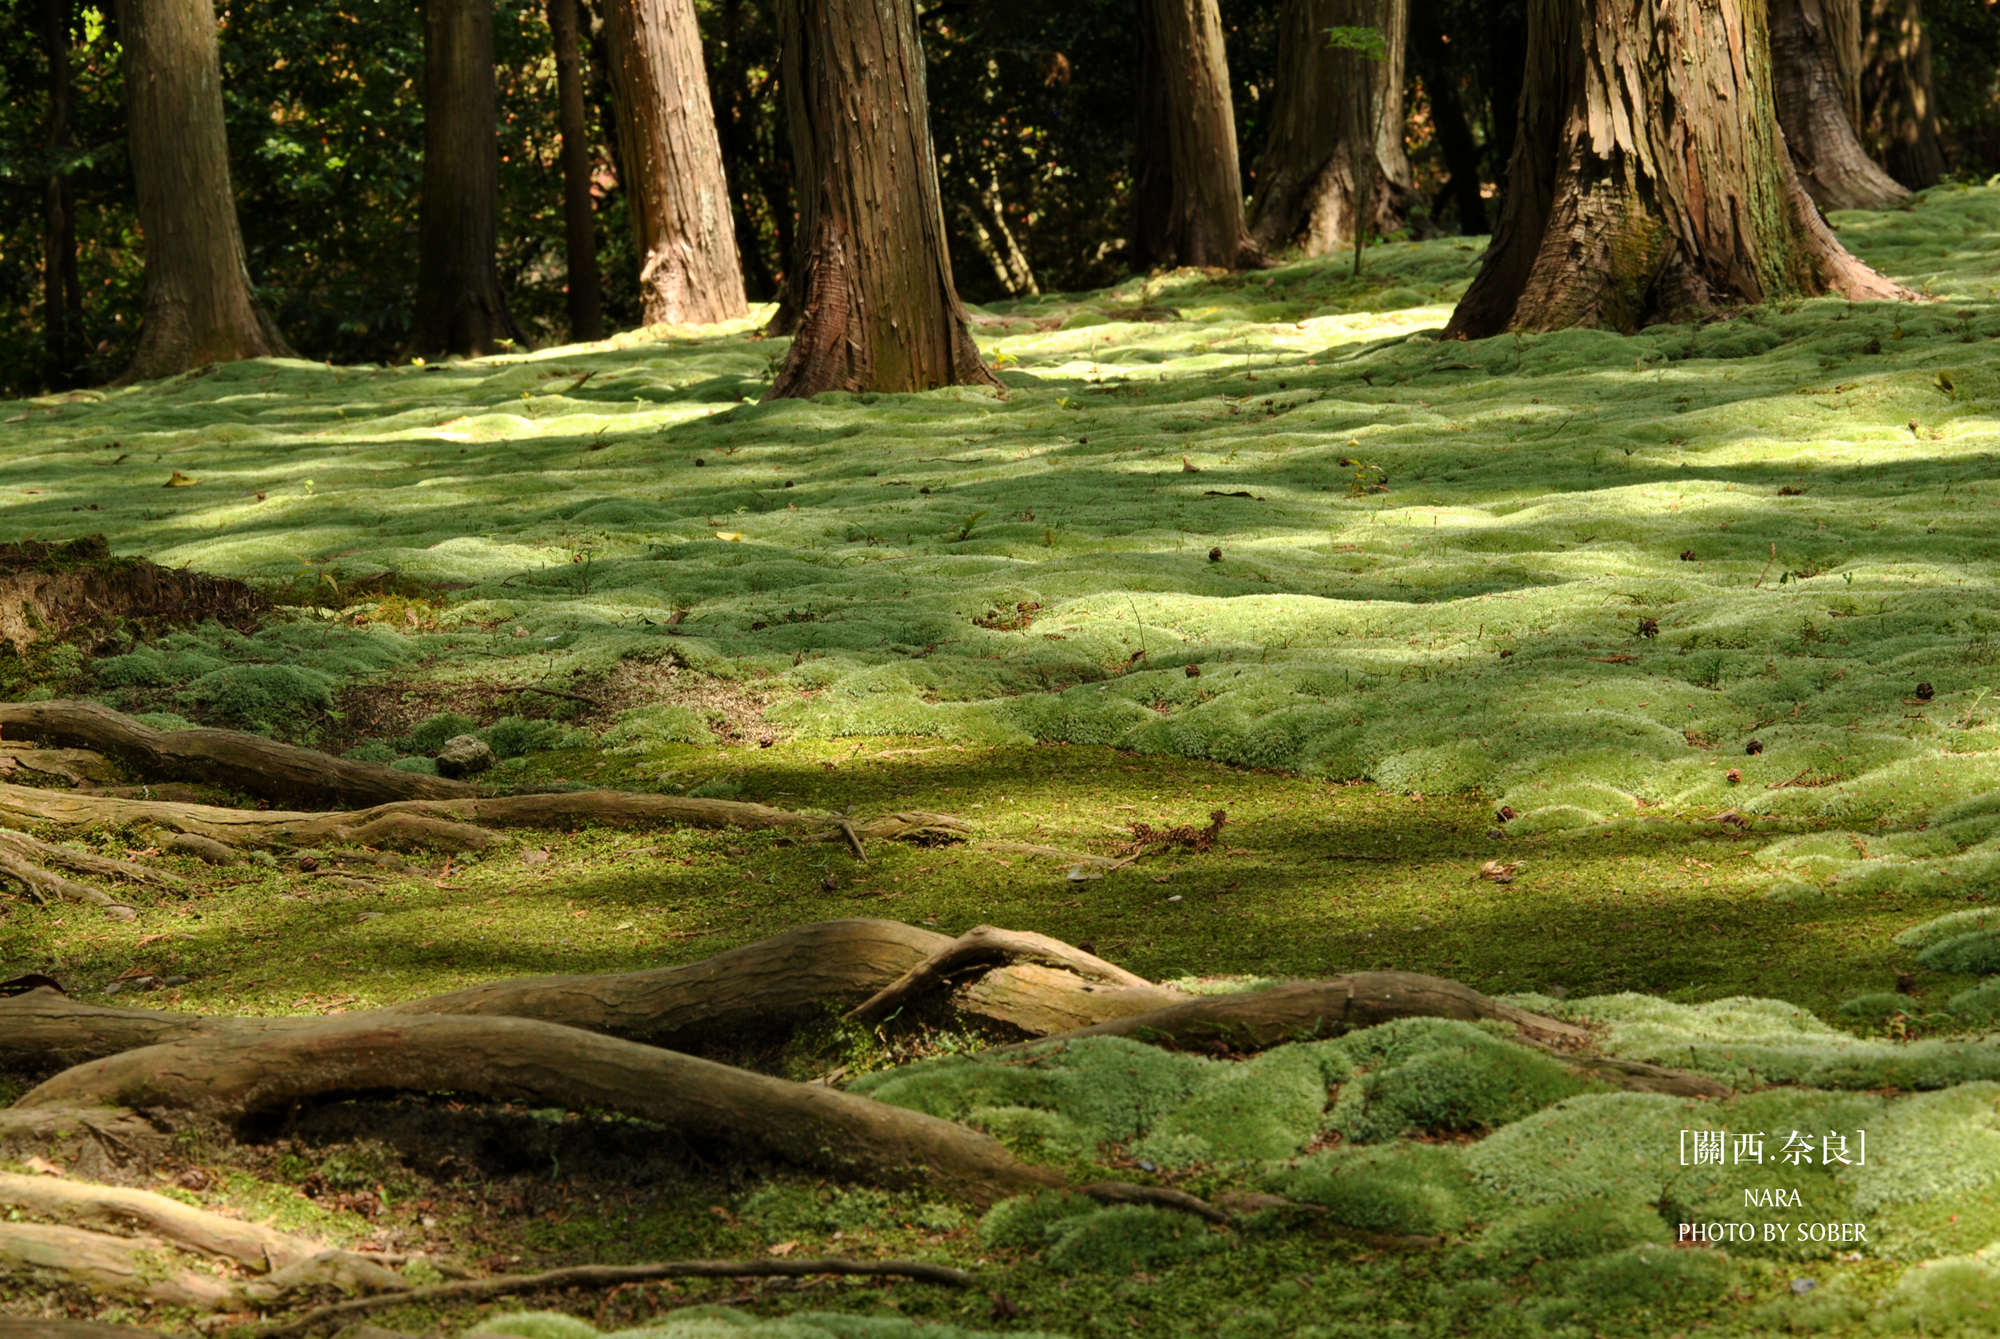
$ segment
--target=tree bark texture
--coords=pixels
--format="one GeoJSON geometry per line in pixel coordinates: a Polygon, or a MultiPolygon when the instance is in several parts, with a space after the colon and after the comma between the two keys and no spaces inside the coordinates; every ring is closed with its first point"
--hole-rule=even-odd
{"type": "Polygon", "coordinates": [[[44,188],[44,265],[45,381],[50,389],[59,390],[74,386],[84,355],[81,297],[76,250],[74,196],[69,176],[59,162],[72,145],[72,87],[70,59],[72,0],[42,0],[42,37],[49,70],[49,104],[46,144],[54,164],[44,188]]]}
{"type": "Polygon", "coordinates": [[[693,0],[606,0],[607,34],[624,169],[641,266],[640,293],[644,324],[707,324],[739,318],[748,310],[693,0]]]}
{"type": "Polygon", "coordinates": [[[1366,228],[1376,236],[1400,230],[1418,198],[1404,144],[1404,55],[1408,30],[1408,0],[1288,0],[1283,8],[1270,129],[1265,149],[1255,165],[1255,191],[1250,204],[1250,236],[1266,250],[1296,242],[1306,255],[1321,255],[1351,246],[1360,209],[1366,207],[1366,228]],[[1328,45],[1327,28],[1369,28],[1383,33],[1387,46],[1379,60],[1328,45]]]}
{"type": "Polygon", "coordinates": [[[928,117],[925,60],[917,35],[912,0],[780,0],[782,74],[795,168],[800,248],[787,279],[797,296],[797,320],[791,348],[767,398],[807,397],[822,391],[918,391],[951,384],[998,384],[971,338],[952,275],[928,117]]]}
{"type": "Polygon", "coordinates": [[[424,0],[424,156],[419,219],[417,292],[410,347],[415,354],[479,356],[528,343],[508,309],[497,267],[498,171],[492,5],[489,0],[424,0]]]}
{"type": "Polygon", "coordinates": [[[1161,230],[1162,263],[1235,269],[1258,264],[1263,256],[1247,230],[1226,54],[1217,0],[1140,0],[1148,7],[1158,51],[1171,179],[1169,210],[1161,230]]]}
{"type": "Polygon", "coordinates": [[[1484,265],[1454,314],[1445,337],[1482,337],[1506,330],[1599,326],[1626,331],[1733,303],[1833,292],[1854,300],[1907,296],[1841,248],[1798,183],[1775,115],[1765,6],[1740,0],[1672,0],[1635,7],[1620,0],[1533,0],[1521,116],[1501,217],[1484,265]]]}
{"type": "Polygon", "coordinates": [[[118,380],[124,383],[167,376],[210,363],[291,354],[290,348],[254,300],[231,187],[214,12],[211,0],[120,0],[116,7],[123,47],[130,148],[146,260],[144,312],[135,357],[118,380]]]}
{"type": "Polygon", "coordinates": [[[1770,0],[1771,41],[1776,106],[1788,150],[1801,184],[1823,212],[1841,209],[1882,209],[1905,202],[1910,194],[1867,155],[1859,136],[1860,0],[1770,0]]]}
{"type": "Polygon", "coordinates": [[[1151,0],[1139,0],[1136,6],[1133,51],[1134,114],[1132,171],[1132,210],[1128,243],[1134,268],[1145,269],[1175,264],[1169,226],[1173,205],[1173,162],[1168,126],[1169,110],[1158,28],[1151,0]]]}
{"type": "Polygon", "coordinates": [[[547,15],[553,41],[558,87],[558,109],[564,191],[566,260],[566,303],[572,341],[589,342],[603,339],[602,284],[597,258],[591,146],[587,137],[579,22],[579,0],[547,0],[547,15]]]}
{"type": "Polygon", "coordinates": [[[1928,33],[1922,18],[1921,0],[1870,0],[1862,58],[1861,94],[1864,135],[1892,178],[1911,190],[1925,189],[1944,179],[1947,169],[1939,137],[1928,33]]]}

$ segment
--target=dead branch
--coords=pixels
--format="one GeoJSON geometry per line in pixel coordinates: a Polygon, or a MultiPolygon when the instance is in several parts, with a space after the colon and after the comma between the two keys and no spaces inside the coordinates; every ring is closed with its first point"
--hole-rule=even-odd
{"type": "Polygon", "coordinates": [[[407,1289],[403,1278],[376,1260],[354,1252],[335,1249],[319,1252],[259,1279],[249,1281],[239,1286],[237,1296],[241,1303],[260,1307],[279,1302],[290,1296],[323,1288],[332,1288],[344,1294],[376,1294],[407,1289]]]}
{"type": "Polygon", "coordinates": [[[394,800],[440,798],[476,794],[475,788],[464,783],[345,759],[236,731],[213,729],[159,731],[97,703],[73,700],[0,704],[0,728],[14,728],[40,741],[79,746],[115,757],[142,776],[215,783],[256,796],[344,804],[377,804],[394,800]]]}
{"type": "Polygon", "coordinates": [[[0,1173],[0,1205],[39,1218],[90,1228],[107,1228],[153,1237],[194,1252],[232,1261],[261,1273],[281,1268],[314,1255],[322,1247],[251,1223],[214,1214],[147,1191],[120,1188],[56,1177],[0,1173]]]}
{"type": "MultiPolygon", "coordinates": [[[[1102,1203],[1114,1205],[1142,1205],[1188,1213],[1218,1224],[1228,1224],[1233,1220],[1230,1211],[1200,1198],[1174,1188],[1112,1181],[1100,1181],[1075,1187],[1075,1192],[1102,1203]]],[[[1291,1202],[1275,1197],[1268,1197],[1288,1207],[1291,1202]]]]}
{"type": "Polygon", "coordinates": [[[82,1289],[95,1298],[121,1298],[206,1310],[216,1309],[229,1297],[230,1285],[215,1276],[188,1269],[162,1274],[157,1258],[167,1245],[157,1239],[124,1237],[61,1226],[0,1222],[0,1277],[45,1286],[51,1283],[82,1289]]]}
{"type": "Polygon", "coordinates": [[[1123,988],[1153,988],[1147,980],[1061,941],[1038,933],[1009,931],[982,924],[969,931],[847,1014],[852,1021],[874,1022],[894,1012],[912,998],[954,973],[1003,963],[1030,962],[1066,969],[1085,979],[1123,988]]]}
{"type": "Polygon", "coordinates": [[[269,1339],[306,1332],[330,1321],[391,1306],[484,1298],[578,1286],[611,1286],[680,1277],[805,1277],[839,1275],[904,1278],[953,1287],[971,1286],[971,1276],[948,1266],[905,1260],[864,1261],[838,1258],[803,1259],[693,1260],[622,1266],[593,1265],[573,1266],[531,1275],[507,1275],[445,1283],[334,1303],[251,1332],[255,1339],[269,1339]]]}
{"type": "Polygon", "coordinates": [[[378,1091],[453,1092],[569,1109],[609,1111],[649,1120],[685,1136],[729,1142],[778,1161],[861,1178],[927,1183],[975,1203],[1063,1183],[1059,1173],[1022,1162],[994,1138],[951,1122],[821,1086],[793,1082],[569,1027],[519,1018],[394,1016],[373,1014],[324,1021],[314,1027],[257,1034],[187,1038],[125,1052],[63,1071],[20,1098],[17,1107],[119,1106],[202,1116],[226,1122],[338,1093],[378,1091]]]}
{"type": "Polygon", "coordinates": [[[0,1339],[160,1339],[156,1332],[136,1327],[92,1322],[13,1317],[0,1317],[0,1339]]]}

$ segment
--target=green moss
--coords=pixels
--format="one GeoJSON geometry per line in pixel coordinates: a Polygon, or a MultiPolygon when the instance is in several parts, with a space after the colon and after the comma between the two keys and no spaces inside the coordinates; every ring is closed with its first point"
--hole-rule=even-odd
{"type": "Polygon", "coordinates": [[[1917,955],[1918,962],[1935,971],[1961,974],[1988,975],[2000,972],[2000,932],[1988,930],[1958,934],[1931,944],[1917,955]]]}

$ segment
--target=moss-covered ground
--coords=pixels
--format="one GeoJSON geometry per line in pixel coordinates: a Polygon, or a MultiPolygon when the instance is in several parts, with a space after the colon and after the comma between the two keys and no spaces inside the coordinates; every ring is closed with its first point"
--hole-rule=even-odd
{"type": "MultiPolygon", "coordinates": [[[[1339,260],[1243,276],[1167,275],[978,313],[1006,388],[757,404],[783,345],[746,324],[432,367],[337,368],[276,360],[0,408],[4,538],[109,535],[114,551],[253,581],[284,609],[253,635],[202,627],[87,654],[46,645],[0,661],[6,693],[93,696],[154,720],[228,723],[421,770],[446,735],[477,728],[503,756],[499,784],[653,787],[826,811],[928,808],[962,815],[985,837],[1102,853],[1130,829],[1229,818],[1216,850],[1154,855],[1102,879],[1069,880],[1062,862],[971,846],[845,853],[753,834],[570,832],[418,869],[196,868],[198,896],[148,898],[131,926],[8,902],[0,967],[51,972],[91,999],[117,977],[188,978],[144,1002],[250,1013],[352,1010],[507,974],[621,969],[698,957],[803,921],[867,913],[960,930],[983,921],[1058,934],[1155,978],[1302,975],[1380,966],[1432,972],[1608,1022],[1629,1055],[1830,1091],[1757,1118],[1914,1130],[1975,1171],[1815,1192],[1902,1235],[1856,1264],[1667,1250],[1663,1208],[1712,1202],[1628,1177],[1587,1224],[1550,1215],[1582,1188],[1530,1173],[1609,1128],[1635,1161],[1683,1114],[1623,1098],[1528,1087],[1466,1127],[1419,1069],[1350,1059],[1332,1107],[1226,1174],[1326,1206],[1324,1218],[1190,1238],[1185,1223],[1017,1209],[1014,1235],[931,1204],[683,1168],[628,1193],[610,1173],[483,1163],[477,1177],[310,1139],[235,1174],[214,1196],[327,1216],[345,1239],[425,1240],[467,1262],[886,1248],[987,1265],[973,1300],[906,1287],[758,1288],[751,1311],[899,1309],[977,1330],[1242,1335],[1656,1333],[1979,1326],[2000,1285],[1976,1252],[2000,1235],[1986,1175],[1996,1062],[1978,1029],[2000,1009],[2000,923],[1982,916],[2000,873],[1999,477],[2000,189],[1939,188],[1907,210],[1835,218],[1848,246],[1933,299],[1916,304],[1793,303],[1627,336],[1582,331],[1445,345],[1434,338],[1479,254],[1462,238],[1375,247],[1358,281],[1339,260]],[[1353,1233],[1409,1230],[1453,1237],[1439,1250],[1394,1250],[1353,1233]],[[1950,1109],[1867,1108],[1887,1089],[1936,1089],[1950,1109]],[[1511,1181],[1494,1164],[1510,1137],[1526,1149],[1511,1181]]],[[[1067,1128],[985,1104],[992,1127],[1059,1157],[1106,1156],[1050,1098],[1067,1128]]],[[[1219,1177],[1212,1149],[1173,1173],[1202,1122],[1162,1112],[1145,1160],[1176,1175],[1219,1177]]],[[[736,1296],[721,1286],[629,1296],[594,1319],[606,1330],[679,1300],[736,1296]]],[[[96,834],[108,849],[145,849],[137,831],[96,834]]],[[[472,1309],[395,1323],[470,1325],[472,1309]]]]}

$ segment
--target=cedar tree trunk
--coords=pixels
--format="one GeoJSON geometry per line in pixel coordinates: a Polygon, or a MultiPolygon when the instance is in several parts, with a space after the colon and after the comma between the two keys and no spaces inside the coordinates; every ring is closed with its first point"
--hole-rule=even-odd
{"type": "Polygon", "coordinates": [[[505,348],[504,340],[525,348],[528,342],[512,317],[500,284],[497,263],[498,163],[492,0],[424,0],[425,87],[424,159],[419,227],[418,282],[410,349],[415,353],[479,356],[505,348]]]}
{"type": "Polygon", "coordinates": [[[1822,210],[1886,208],[1906,201],[1910,195],[1865,153],[1858,136],[1859,112],[1860,0],[1770,0],[1771,50],[1777,111],[1787,147],[1802,185],[1822,210]]]}
{"type": "Polygon", "coordinates": [[[1250,205],[1250,235],[1261,248],[1272,249],[1296,241],[1307,255],[1321,255],[1353,244],[1356,235],[1357,201],[1367,195],[1367,230],[1377,235],[1400,230],[1418,198],[1404,144],[1404,56],[1408,26],[1408,0],[1286,0],[1282,13],[1273,109],[1267,145],[1254,167],[1256,189],[1250,205]],[[1328,46],[1328,28],[1368,28],[1382,33],[1387,45],[1380,59],[1328,46]]]}
{"type": "Polygon", "coordinates": [[[807,397],[826,390],[905,392],[953,384],[997,384],[970,335],[953,280],[928,117],[925,59],[917,37],[913,0],[780,0],[781,81],[786,99],[799,208],[798,247],[786,279],[798,311],[793,342],[768,398],[807,397]]]}
{"type": "Polygon", "coordinates": [[[123,383],[160,377],[217,362],[291,354],[289,346],[254,301],[230,181],[214,11],[210,0],[118,0],[117,13],[123,47],[132,164],[146,256],[144,314],[135,356],[118,380],[123,383]]]}
{"type": "Polygon", "coordinates": [[[597,259],[590,145],[587,139],[580,43],[578,0],[547,0],[548,20],[553,38],[557,75],[566,232],[567,311],[572,341],[595,341],[603,338],[602,287],[597,259]]]}
{"type": "Polygon", "coordinates": [[[607,36],[624,171],[641,266],[640,289],[643,324],[707,324],[743,317],[747,308],[726,183],[692,0],[607,0],[607,36]]]}
{"type": "Polygon", "coordinates": [[[1830,291],[1856,300],[1907,295],[1842,249],[1797,181],[1773,107],[1765,6],[1752,0],[1532,0],[1529,11],[1529,61],[1506,197],[1486,262],[1452,317],[1445,337],[1482,337],[1504,330],[1599,326],[1627,331],[1723,305],[1830,291]]]}
{"type": "Polygon", "coordinates": [[[50,389],[66,389],[74,385],[83,356],[81,299],[76,254],[74,199],[69,176],[59,160],[72,145],[70,47],[72,0],[43,0],[42,28],[50,80],[47,146],[54,163],[44,189],[45,246],[44,264],[45,378],[50,389]]]}
{"type": "Polygon", "coordinates": [[[1892,179],[1913,190],[1922,190],[1941,181],[1947,170],[1938,135],[1936,101],[1932,86],[1928,34],[1922,18],[1920,0],[1871,0],[1862,59],[1861,97],[1867,136],[1892,179]]]}
{"type": "Polygon", "coordinates": [[[1132,211],[1129,244],[1134,269],[1147,269],[1175,264],[1168,224],[1173,209],[1173,168],[1168,126],[1169,112],[1157,25],[1151,0],[1138,0],[1135,19],[1133,85],[1135,90],[1132,171],[1132,211]]]}
{"type": "Polygon", "coordinates": [[[1150,11],[1157,46],[1171,178],[1171,199],[1162,230],[1162,260],[1170,264],[1236,269],[1261,264],[1262,253],[1247,231],[1226,54],[1217,0],[1140,0],[1150,11]]]}

